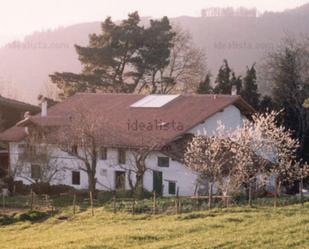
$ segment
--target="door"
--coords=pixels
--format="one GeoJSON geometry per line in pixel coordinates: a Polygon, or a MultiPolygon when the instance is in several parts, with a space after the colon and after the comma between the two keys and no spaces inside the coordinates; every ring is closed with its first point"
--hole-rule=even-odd
{"type": "Polygon", "coordinates": [[[153,171],[153,191],[155,191],[157,195],[162,195],[163,178],[162,173],[163,172],[157,171],[153,171]]]}
{"type": "Polygon", "coordinates": [[[124,191],[125,189],[125,172],[121,171],[116,171],[115,174],[115,189],[117,190],[124,191]]]}
{"type": "Polygon", "coordinates": [[[0,153],[0,178],[2,178],[6,176],[8,172],[9,164],[9,154],[5,152],[6,153],[0,153]]]}

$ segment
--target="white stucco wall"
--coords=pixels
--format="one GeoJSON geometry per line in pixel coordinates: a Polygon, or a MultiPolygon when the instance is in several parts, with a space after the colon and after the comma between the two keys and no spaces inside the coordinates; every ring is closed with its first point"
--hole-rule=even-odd
{"type": "MultiPolygon", "coordinates": [[[[144,176],[144,188],[149,191],[153,191],[153,171],[161,171],[163,178],[163,195],[168,197],[168,182],[171,181],[176,183],[176,189],[179,188],[179,195],[184,196],[189,196],[194,194],[196,187],[196,182],[198,175],[194,172],[187,168],[182,164],[169,158],[169,167],[158,167],[158,156],[166,156],[158,152],[152,152],[146,160],[147,170],[144,176]]],[[[58,174],[51,183],[54,184],[65,184],[80,189],[87,189],[88,185],[86,173],[80,169],[81,165],[78,160],[73,158],[67,154],[54,147],[52,151],[53,156],[57,158],[63,167],[63,171],[58,174]],[[72,171],[80,171],[80,185],[72,185],[72,171]]],[[[98,160],[96,178],[97,176],[97,189],[102,190],[115,190],[115,171],[125,171],[130,168],[134,160],[130,151],[126,151],[127,164],[119,166],[117,162],[118,152],[116,149],[109,148],[107,151],[107,160],[98,160]]],[[[242,125],[244,118],[235,106],[229,106],[221,112],[218,112],[201,124],[190,130],[190,133],[197,135],[213,135],[218,125],[219,121],[223,123],[227,130],[234,129],[242,125]]],[[[18,149],[18,143],[10,143],[10,160],[11,168],[13,171],[18,160],[18,155],[20,152],[18,149]]],[[[32,182],[26,179],[30,177],[28,172],[28,176],[23,175],[15,177],[15,180],[23,181],[26,185],[32,182]]],[[[126,172],[126,190],[130,189],[128,178],[126,172]]]]}
{"type": "Polygon", "coordinates": [[[189,133],[191,133],[197,135],[206,135],[211,136],[215,135],[216,130],[218,126],[218,122],[221,122],[225,127],[225,131],[230,131],[234,130],[243,125],[243,121],[246,119],[241,113],[239,109],[233,105],[230,105],[220,112],[218,112],[209,118],[204,122],[191,129],[189,133]]]}

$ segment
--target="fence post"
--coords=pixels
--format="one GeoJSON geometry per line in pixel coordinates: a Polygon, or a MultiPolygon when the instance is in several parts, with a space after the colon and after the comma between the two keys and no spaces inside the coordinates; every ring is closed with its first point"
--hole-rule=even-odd
{"type": "Polygon", "coordinates": [[[31,197],[30,208],[31,212],[33,210],[34,198],[34,194],[32,188],[31,190],[31,197]]]}
{"type": "Polygon", "coordinates": [[[197,193],[197,211],[200,211],[200,204],[199,193],[197,193]]]}
{"type": "Polygon", "coordinates": [[[176,210],[176,214],[180,213],[179,212],[179,187],[177,187],[176,197],[175,206],[176,210]]]}
{"type": "Polygon", "coordinates": [[[92,216],[94,216],[93,202],[93,194],[91,190],[89,193],[90,197],[90,201],[91,211],[92,216]]]}
{"type": "Polygon", "coordinates": [[[134,215],[135,211],[135,199],[133,196],[132,203],[132,215],[134,215]]]}
{"type": "Polygon", "coordinates": [[[211,210],[212,206],[212,197],[213,199],[212,195],[212,191],[213,185],[212,184],[214,183],[210,182],[209,183],[208,198],[208,209],[211,210]]]}
{"type": "Polygon", "coordinates": [[[156,203],[156,191],[154,191],[153,194],[153,214],[156,215],[157,204],[156,203]]]}
{"type": "Polygon", "coordinates": [[[45,196],[45,204],[48,210],[49,203],[48,199],[49,200],[47,193],[45,196]]]}
{"type": "Polygon", "coordinates": [[[51,216],[55,215],[54,214],[54,207],[53,200],[51,200],[51,216]]]}
{"type": "Polygon", "coordinates": [[[76,194],[74,191],[73,198],[73,215],[77,214],[76,213],[76,194]]]}
{"type": "Polygon", "coordinates": [[[3,191],[2,193],[2,206],[4,210],[5,208],[5,196],[3,191]]]}
{"type": "Polygon", "coordinates": [[[303,178],[302,176],[299,184],[300,199],[301,205],[303,208],[304,206],[304,202],[303,198],[304,200],[303,195],[303,178]]]}
{"type": "Polygon", "coordinates": [[[117,211],[116,206],[116,193],[114,190],[113,195],[113,211],[115,215],[117,211]]]}

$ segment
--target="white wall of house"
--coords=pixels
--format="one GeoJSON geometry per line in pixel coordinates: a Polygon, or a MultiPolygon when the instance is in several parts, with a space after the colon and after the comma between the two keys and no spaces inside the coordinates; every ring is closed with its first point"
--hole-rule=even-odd
{"type": "MultiPolygon", "coordinates": [[[[189,196],[195,193],[196,187],[197,173],[192,171],[179,162],[169,159],[169,167],[158,167],[158,157],[166,157],[161,152],[153,152],[146,159],[147,170],[144,176],[144,188],[149,191],[153,191],[153,177],[154,171],[158,171],[162,172],[163,196],[170,196],[169,191],[169,182],[175,183],[180,196],[189,196]]],[[[128,171],[134,161],[131,151],[126,151],[126,165],[118,165],[118,150],[110,148],[107,151],[107,160],[98,160],[97,171],[96,175],[97,179],[97,189],[102,190],[114,190],[116,181],[116,171],[122,171],[126,172],[125,183],[125,189],[129,191],[128,171]]],[[[61,164],[63,170],[57,174],[51,184],[65,184],[80,189],[87,189],[88,185],[87,174],[82,170],[83,166],[81,162],[53,146],[51,154],[57,159],[57,163],[61,164]],[[80,171],[80,185],[72,185],[72,171],[80,171]]],[[[203,135],[213,135],[220,121],[224,124],[227,129],[235,129],[242,125],[244,118],[235,106],[228,106],[228,107],[212,116],[204,122],[191,129],[189,133],[203,135]]],[[[19,143],[10,143],[10,160],[11,170],[13,171],[17,164],[19,155],[22,151],[19,147],[19,143]]],[[[30,165],[23,165],[29,169],[20,175],[16,175],[15,180],[23,181],[26,184],[31,184],[30,165]]],[[[133,182],[135,181],[133,175],[133,182]]]]}
{"type": "Polygon", "coordinates": [[[215,135],[216,130],[218,126],[218,122],[220,122],[225,126],[225,130],[228,131],[232,131],[242,126],[245,119],[246,119],[241,113],[239,109],[233,105],[231,105],[213,115],[202,123],[191,129],[189,133],[191,133],[197,135],[206,135],[210,136],[215,135]]]}
{"type": "MultiPolygon", "coordinates": [[[[147,170],[144,176],[144,188],[149,191],[153,191],[153,171],[162,171],[163,196],[170,196],[168,187],[170,182],[175,182],[176,186],[179,190],[179,195],[185,196],[194,194],[196,182],[197,174],[190,170],[180,163],[169,158],[169,167],[158,167],[158,157],[166,157],[165,155],[159,152],[152,152],[146,160],[147,170]]],[[[107,151],[107,160],[98,160],[96,178],[97,176],[97,189],[109,191],[115,189],[117,171],[122,171],[126,173],[125,182],[125,189],[130,191],[130,187],[128,177],[128,172],[134,160],[131,152],[126,150],[126,165],[118,165],[118,149],[109,148],[107,151]]],[[[78,189],[87,189],[88,185],[87,174],[80,168],[84,168],[82,163],[56,148],[54,148],[53,155],[58,158],[59,162],[63,168],[63,171],[59,172],[52,180],[51,184],[63,184],[74,187],[78,189]],[[80,185],[72,185],[72,171],[80,171],[80,185]]],[[[13,172],[15,167],[18,167],[18,157],[21,152],[18,145],[22,143],[10,143],[11,167],[13,172]]],[[[22,174],[14,176],[16,181],[21,181],[25,184],[30,184],[34,181],[31,178],[30,164],[22,166],[26,168],[22,174]]],[[[132,173],[133,184],[135,181],[135,177],[132,173]]]]}

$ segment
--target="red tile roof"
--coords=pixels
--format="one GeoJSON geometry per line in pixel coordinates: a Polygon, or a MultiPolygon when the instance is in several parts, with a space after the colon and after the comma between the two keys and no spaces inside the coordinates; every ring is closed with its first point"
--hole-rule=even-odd
{"type": "MultiPolygon", "coordinates": [[[[28,119],[37,125],[42,125],[55,124],[61,120],[68,120],[71,114],[77,107],[79,111],[95,114],[98,117],[103,117],[105,121],[101,128],[113,130],[114,136],[109,138],[110,133],[98,133],[108,143],[112,143],[116,146],[121,146],[130,147],[150,145],[155,141],[162,146],[172,141],[185,133],[189,130],[218,112],[230,105],[235,105],[245,114],[254,112],[253,108],[248,105],[240,96],[220,95],[181,95],[164,106],[157,108],[130,107],[131,105],[146,96],[143,95],[131,94],[104,94],[98,93],[94,94],[88,93],[79,93],[52,107],[48,111],[48,117],[43,117],[37,116],[28,119]],[[135,128],[139,125],[139,129],[135,128]]],[[[9,141],[17,141],[17,138],[22,139],[22,134],[26,135],[21,127],[14,127],[0,134],[0,140],[9,141]]]]}
{"type": "Polygon", "coordinates": [[[23,102],[12,99],[7,98],[0,95],[0,104],[1,106],[15,108],[21,110],[28,111],[36,113],[40,111],[40,108],[37,106],[36,106],[23,102]]]}

